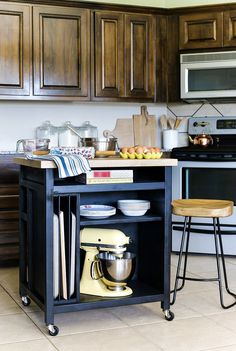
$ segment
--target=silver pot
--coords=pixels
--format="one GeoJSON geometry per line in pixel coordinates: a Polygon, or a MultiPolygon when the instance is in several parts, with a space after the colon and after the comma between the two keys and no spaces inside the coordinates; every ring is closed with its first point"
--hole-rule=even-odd
{"type": "Polygon", "coordinates": [[[80,146],[88,147],[92,147],[94,146],[93,144],[97,139],[98,138],[86,137],[84,138],[80,138],[79,142],[80,144],[80,146]]]}
{"type": "Polygon", "coordinates": [[[117,138],[98,138],[92,142],[92,146],[94,147],[96,151],[116,151],[118,146],[117,143],[117,138]]]}

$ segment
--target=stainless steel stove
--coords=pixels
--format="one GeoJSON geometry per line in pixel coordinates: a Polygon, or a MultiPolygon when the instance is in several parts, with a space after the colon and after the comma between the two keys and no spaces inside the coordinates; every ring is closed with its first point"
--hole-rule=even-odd
{"type": "Polygon", "coordinates": [[[179,160],[200,161],[236,161],[236,116],[234,117],[204,117],[190,118],[188,126],[188,133],[192,139],[197,135],[205,133],[210,135],[213,139],[213,145],[209,146],[200,146],[191,144],[186,147],[174,148],[172,151],[171,156],[179,160]]]}
{"type": "MultiPolygon", "coordinates": [[[[230,200],[234,201],[234,213],[232,216],[222,219],[221,224],[225,250],[226,254],[236,256],[236,117],[199,117],[189,119],[188,133],[193,139],[196,135],[205,133],[210,134],[213,139],[213,145],[205,147],[192,145],[173,149],[171,155],[179,160],[177,167],[173,167],[172,195],[173,199],[180,198],[197,198],[220,199],[230,200]]],[[[190,252],[197,253],[214,253],[214,247],[213,236],[209,234],[211,230],[210,220],[201,218],[193,218],[193,224],[191,233],[193,237],[191,241],[190,252]]],[[[180,240],[183,223],[181,217],[172,216],[172,251],[179,251],[180,240]]]]}

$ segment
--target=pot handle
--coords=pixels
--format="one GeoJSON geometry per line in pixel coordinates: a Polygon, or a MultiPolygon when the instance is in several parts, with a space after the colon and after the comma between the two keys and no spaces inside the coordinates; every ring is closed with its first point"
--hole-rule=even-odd
{"type": "Polygon", "coordinates": [[[103,278],[104,275],[101,272],[100,268],[100,264],[99,260],[96,260],[92,262],[90,272],[91,278],[94,280],[98,280],[102,278],[103,278]],[[95,273],[95,269],[97,274],[97,276],[95,273]]]}
{"type": "MultiPolygon", "coordinates": [[[[20,144],[24,142],[22,141],[25,139],[21,139],[17,141],[16,146],[16,151],[17,153],[21,151],[19,150],[20,148],[20,144]]],[[[22,149],[22,151],[23,151],[23,150],[22,149]]]]}

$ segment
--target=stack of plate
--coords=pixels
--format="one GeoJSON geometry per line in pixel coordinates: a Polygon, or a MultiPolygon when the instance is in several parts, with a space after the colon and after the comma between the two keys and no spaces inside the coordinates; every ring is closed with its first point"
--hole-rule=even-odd
{"type": "Polygon", "coordinates": [[[116,208],[111,206],[101,205],[91,205],[87,204],[89,205],[84,205],[80,206],[80,215],[85,217],[89,219],[103,219],[113,215],[116,213],[116,208]]]}
{"type": "Polygon", "coordinates": [[[118,200],[117,205],[118,208],[124,215],[129,216],[141,216],[145,214],[150,207],[150,201],[146,200],[130,200],[126,199],[128,200],[118,200]]]}

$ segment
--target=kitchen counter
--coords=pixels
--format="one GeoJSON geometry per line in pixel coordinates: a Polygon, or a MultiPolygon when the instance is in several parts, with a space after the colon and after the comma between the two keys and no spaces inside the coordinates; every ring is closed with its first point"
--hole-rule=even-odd
{"type": "MultiPolygon", "coordinates": [[[[111,157],[107,158],[97,158],[89,160],[90,168],[102,168],[107,167],[105,168],[127,167],[158,167],[173,166],[177,166],[179,160],[170,158],[150,159],[124,159],[116,157],[111,157]]],[[[14,158],[14,163],[21,165],[36,168],[45,169],[52,168],[56,168],[56,164],[52,161],[42,160],[37,159],[33,160],[29,160],[23,157],[18,157],[14,158]]]]}

